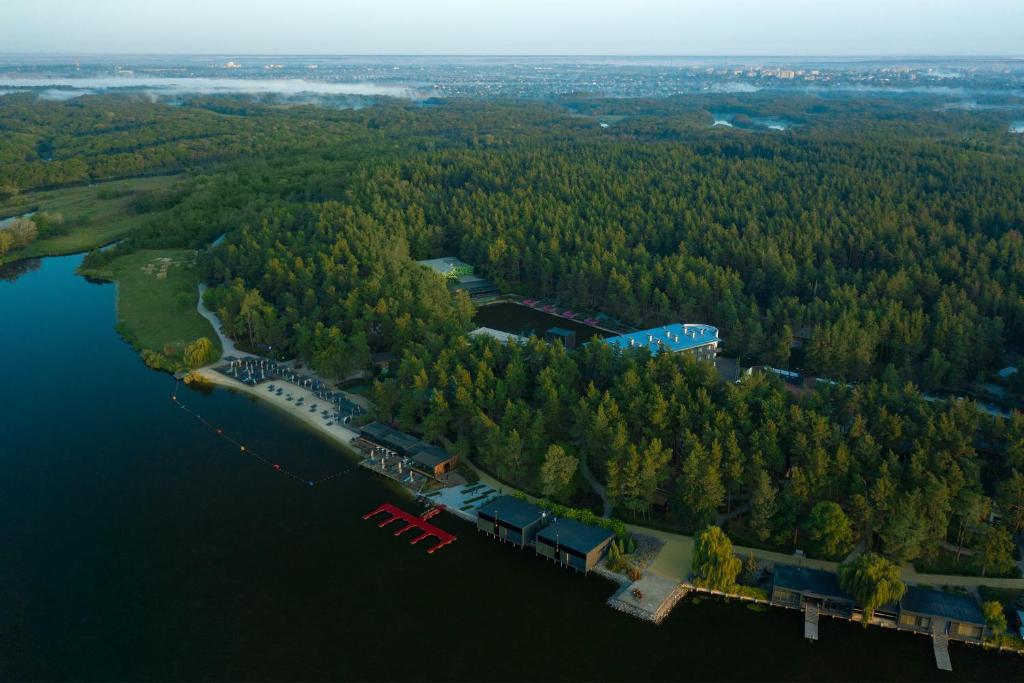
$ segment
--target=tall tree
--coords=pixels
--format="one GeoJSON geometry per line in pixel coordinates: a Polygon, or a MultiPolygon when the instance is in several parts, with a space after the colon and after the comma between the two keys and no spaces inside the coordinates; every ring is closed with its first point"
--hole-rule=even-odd
{"type": "Polygon", "coordinates": [[[977,550],[982,576],[986,576],[989,571],[1002,574],[1007,572],[1013,568],[1015,564],[1013,556],[1015,545],[1013,539],[1007,530],[1002,527],[988,526],[982,534],[977,550]]]}
{"type": "Polygon", "coordinates": [[[840,566],[838,572],[840,586],[852,596],[862,607],[863,620],[865,627],[878,607],[889,602],[896,602],[904,595],[906,587],[902,580],[900,567],[894,563],[873,552],[867,552],[840,566]]]}
{"type": "Polygon", "coordinates": [[[572,482],[578,466],[578,459],[567,453],[563,447],[557,444],[552,444],[548,447],[540,473],[541,492],[547,497],[558,500],[565,500],[571,491],[572,482]]]}
{"type": "Polygon", "coordinates": [[[735,587],[737,577],[742,568],[742,561],[734,554],[732,543],[720,527],[710,525],[700,533],[696,540],[693,559],[693,569],[698,578],[698,585],[714,590],[729,591],[735,587]]]}
{"type": "Polygon", "coordinates": [[[812,509],[809,517],[804,526],[812,545],[811,549],[812,553],[819,557],[834,560],[840,559],[851,551],[853,544],[853,533],[851,524],[849,519],[837,503],[830,501],[823,501],[816,504],[812,509]]]}

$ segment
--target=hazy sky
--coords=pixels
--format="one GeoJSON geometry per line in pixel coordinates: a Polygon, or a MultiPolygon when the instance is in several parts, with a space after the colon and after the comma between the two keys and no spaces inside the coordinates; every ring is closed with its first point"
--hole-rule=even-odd
{"type": "Polygon", "coordinates": [[[1024,0],[0,0],[0,52],[288,54],[648,54],[671,55],[834,55],[977,54],[1024,55],[1024,0]]]}

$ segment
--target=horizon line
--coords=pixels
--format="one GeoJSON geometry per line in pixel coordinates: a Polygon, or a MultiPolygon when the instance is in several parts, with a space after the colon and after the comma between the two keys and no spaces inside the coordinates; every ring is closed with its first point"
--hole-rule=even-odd
{"type": "Polygon", "coordinates": [[[825,54],[716,53],[694,54],[670,53],[461,53],[434,53],[430,52],[418,53],[363,52],[343,53],[291,52],[139,52],[135,51],[93,52],[6,51],[0,50],[0,56],[69,57],[73,56],[108,57],[147,56],[159,57],[180,56],[205,57],[338,57],[436,57],[537,58],[626,58],[720,59],[724,58],[853,59],[893,59],[928,58],[1024,60],[1024,54],[974,53],[867,53],[825,54]]]}

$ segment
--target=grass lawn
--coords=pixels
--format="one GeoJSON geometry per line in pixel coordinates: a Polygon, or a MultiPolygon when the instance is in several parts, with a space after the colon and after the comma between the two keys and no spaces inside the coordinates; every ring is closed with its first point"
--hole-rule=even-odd
{"type": "Polygon", "coordinates": [[[120,332],[140,351],[146,349],[161,353],[166,349],[170,350],[169,358],[180,360],[185,345],[199,337],[206,336],[213,342],[219,355],[220,347],[218,338],[210,323],[197,312],[199,274],[196,268],[194,251],[175,249],[171,250],[142,250],[116,259],[103,268],[83,271],[84,275],[116,282],[118,287],[117,306],[120,332]]]}
{"type": "Polygon", "coordinates": [[[36,240],[24,249],[13,251],[0,261],[34,257],[64,255],[93,249],[122,238],[139,225],[143,217],[134,213],[131,206],[137,192],[170,186],[179,180],[180,176],[158,176],[114,181],[99,184],[28,193],[10,198],[0,203],[0,216],[7,217],[33,212],[61,213],[69,230],[67,234],[36,240]]]}

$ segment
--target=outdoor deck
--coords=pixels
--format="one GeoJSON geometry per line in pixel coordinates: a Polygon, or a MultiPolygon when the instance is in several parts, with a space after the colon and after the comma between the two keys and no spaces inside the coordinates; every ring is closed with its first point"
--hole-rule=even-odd
{"type": "Polygon", "coordinates": [[[933,633],[933,648],[937,669],[945,671],[952,671],[952,666],[948,648],[949,640],[948,635],[941,633],[933,633]]]}
{"type": "Polygon", "coordinates": [[[808,603],[804,609],[804,637],[810,641],[818,641],[819,610],[816,605],[808,603]]]}

